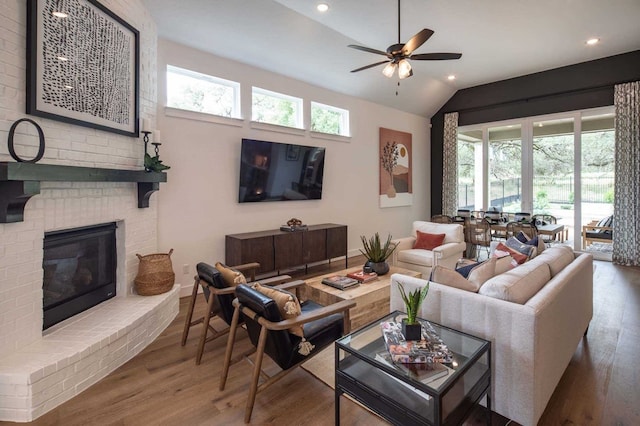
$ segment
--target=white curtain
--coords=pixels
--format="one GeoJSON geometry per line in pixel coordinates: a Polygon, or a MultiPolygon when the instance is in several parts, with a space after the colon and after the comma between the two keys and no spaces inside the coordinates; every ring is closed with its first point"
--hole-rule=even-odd
{"type": "Polygon", "coordinates": [[[457,146],[458,112],[444,114],[443,156],[443,181],[442,204],[442,214],[454,216],[457,212],[458,206],[457,146]]]}
{"type": "Polygon", "coordinates": [[[640,100],[640,81],[616,85],[614,99],[616,117],[615,122],[615,186],[613,232],[613,262],[618,264],[640,266],[640,100]]]}

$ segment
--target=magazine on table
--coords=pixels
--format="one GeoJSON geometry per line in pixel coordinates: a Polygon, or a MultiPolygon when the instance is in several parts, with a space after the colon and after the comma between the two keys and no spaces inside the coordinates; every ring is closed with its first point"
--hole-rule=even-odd
{"type": "Polygon", "coordinates": [[[439,379],[448,375],[453,370],[441,363],[422,363],[410,364],[394,363],[388,351],[376,353],[375,359],[404,373],[411,373],[413,379],[425,384],[429,384],[433,387],[437,388],[444,380],[436,382],[439,379]]]}
{"type": "Polygon", "coordinates": [[[343,290],[349,288],[359,285],[359,282],[355,279],[344,276],[338,275],[327,277],[320,281],[324,284],[343,290]]]}
{"type": "Polygon", "coordinates": [[[401,324],[396,322],[381,322],[381,328],[386,347],[390,354],[393,361],[397,363],[404,363],[408,364],[417,363],[449,363],[453,361],[453,354],[428,322],[421,320],[422,330],[422,339],[418,341],[406,341],[402,333],[401,324]]]}
{"type": "Polygon", "coordinates": [[[348,273],[347,272],[347,277],[354,279],[361,283],[365,283],[377,280],[378,275],[374,272],[368,273],[366,273],[362,270],[357,270],[359,271],[355,271],[348,273]]]}

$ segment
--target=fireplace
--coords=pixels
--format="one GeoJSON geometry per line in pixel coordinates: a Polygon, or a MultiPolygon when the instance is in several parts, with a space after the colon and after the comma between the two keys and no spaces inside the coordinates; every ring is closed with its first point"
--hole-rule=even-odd
{"type": "Polygon", "coordinates": [[[45,233],[43,263],[44,274],[43,285],[43,330],[115,296],[116,290],[116,223],[105,224],[45,233]]]}

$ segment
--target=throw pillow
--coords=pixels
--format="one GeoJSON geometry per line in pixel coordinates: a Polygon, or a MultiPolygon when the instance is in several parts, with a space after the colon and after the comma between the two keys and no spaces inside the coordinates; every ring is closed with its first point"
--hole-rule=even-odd
{"type": "Polygon", "coordinates": [[[455,269],[456,273],[457,272],[465,278],[468,278],[469,274],[476,266],[480,265],[480,263],[479,262],[475,262],[468,265],[458,268],[455,269]]]}
{"type": "Polygon", "coordinates": [[[215,267],[221,274],[226,284],[230,287],[234,287],[239,284],[246,284],[247,282],[245,276],[240,272],[228,267],[220,262],[215,263],[215,267]]]}
{"type": "Polygon", "coordinates": [[[506,246],[523,254],[527,256],[527,258],[532,258],[533,253],[532,253],[535,247],[521,242],[515,237],[510,237],[505,243],[506,246]]]}
{"type": "Polygon", "coordinates": [[[464,278],[462,274],[457,270],[452,270],[439,265],[433,268],[431,276],[432,281],[445,285],[468,291],[477,292],[484,282],[491,278],[495,274],[496,259],[492,258],[482,263],[468,266],[473,266],[468,274],[468,278],[464,278]]]}
{"type": "Polygon", "coordinates": [[[525,262],[528,258],[528,256],[523,254],[518,251],[514,249],[512,249],[501,242],[496,246],[496,251],[501,251],[506,252],[515,260],[517,264],[521,264],[525,262]]]}
{"type": "Polygon", "coordinates": [[[532,246],[536,248],[535,255],[532,252],[531,258],[532,258],[542,253],[546,247],[545,246],[544,241],[538,236],[535,237],[523,243],[532,246]]]}
{"type": "Polygon", "coordinates": [[[530,240],[529,236],[522,231],[519,231],[515,238],[517,238],[520,242],[525,243],[530,240]]]}
{"type": "MultiPolygon", "coordinates": [[[[296,318],[302,312],[300,303],[295,295],[287,291],[268,286],[264,286],[259,283],[254,283],[253,288],[268,297],[274,300],[278,308],[283,319],[289,319],[296,318]]],[[[303,328],[302,324],[289,329],[289,332],[300,337],[304,337],[303,328]]]]}
{"type": "Polygon", "coordinates": [[[495,276],[501,274],[508,271],[512,269],[518,265],[516,261],[508,253],[502,257],[496,257],[495,276]]]}
{"type": "Polygon", "coordinates": [[[416,249],[432,250],[435,248],[440,246],[444,241],[446,234],[434,234],[424,233],[418,230],[416,230],[417,238],[413,248],[416,249]]]}

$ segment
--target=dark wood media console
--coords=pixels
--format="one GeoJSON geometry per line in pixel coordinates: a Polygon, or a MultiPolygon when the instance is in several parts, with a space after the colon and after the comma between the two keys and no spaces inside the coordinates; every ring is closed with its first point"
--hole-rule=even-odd
{"type": "Polygon", "coordinates": [[[343,256],[345,257],[345,269],[347,265],[347,226],[336,224],[320,224],[308,226],[307,230],[290,232],[278,230],[280,229],[225,235],[225,261],[227,265],[237,265],[252,262],[258,262],[261,266],[258,272],[263,273],[282,270],[321,261],[343,256]]]}

